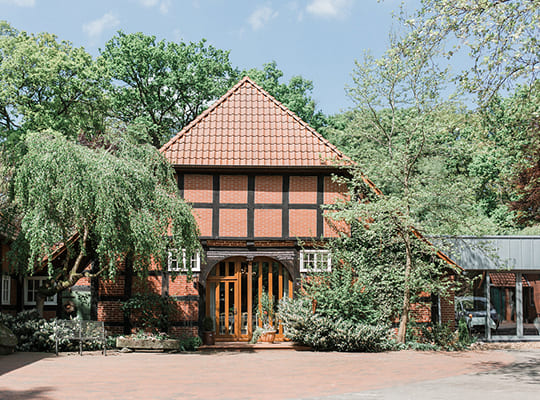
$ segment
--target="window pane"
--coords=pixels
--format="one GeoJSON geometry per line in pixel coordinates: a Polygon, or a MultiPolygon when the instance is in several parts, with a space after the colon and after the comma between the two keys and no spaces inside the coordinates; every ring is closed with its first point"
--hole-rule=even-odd
{"type": "Polygon", "coordinates": [[[533,274],[527,273],[523,275],[522,283],[523,287],[523,298],[522,302],[523,312],[523,332],[524,336],[536,336],[540,335],[540,274],[533,274]]]}

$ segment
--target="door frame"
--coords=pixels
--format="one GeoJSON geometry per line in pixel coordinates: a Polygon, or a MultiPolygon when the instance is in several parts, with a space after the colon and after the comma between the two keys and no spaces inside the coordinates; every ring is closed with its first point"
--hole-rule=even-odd
{"type": "MultiPolygon", "coordinates": [[[[276,302],[280,300],[285,293],[284,286],[288,284],[287,293],[291,299],[293,295],[294,279],[288,268],[282,263],[270,257],[264,256],[258,256],[248,259],[245,257],[240,256],[226,258],[216,263],[213,266],[206,279],[206,300],[205,305],[206,315],[210,317],[210,289],[214,286],[215,315],[212,316],[215,322],[215,328],[216,340],[221,341],[249,341],[253,332],[253,320],[255,316],[253,312],[253,279],[246,279],[247,287],[247,334],[242,334],[242,263],[247,267],[247,277],[253,277],[253,263],[259,263],[257,274],[258,288],[257,298],[260,299],[262,291],[263,274],[261,274],[263,262],[268,262],[269,267],[268,272],[268,290],[273,290],[272,279],[273,279],[272,270],[274,264],[278,265],[278,294],[276,297],[276,302]],[[221,283],[225,284],[225,292],[228,293],[230,283],[234,285],[234,303],[233,308],[237,311],[234,315],[234,326],[235,331],[231,334],[219,335],[219,292],[221,283]],[[213,271],[219,269],[221,263],[225,263],[225,268],[228,272],[230,263],[234,263],[234,273],[225,276],[217,275],[211,275],[213,271]],[[284,282],[284,271],[287,271],[288,281],[284,282]]],[[[224,320],[227,332],[230,320],[229,311],[231,307],[229,303],[229,296],[225,296],[225,316],[224,320]]],[[[278,323],[278,331],[275,338],[279,340],[284,340],[283,329],[282,325],[278,323]]]]}

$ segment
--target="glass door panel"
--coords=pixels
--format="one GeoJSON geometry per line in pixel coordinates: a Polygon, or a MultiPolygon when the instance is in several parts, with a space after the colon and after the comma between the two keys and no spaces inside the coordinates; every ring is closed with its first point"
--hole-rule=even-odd
{"type": "Polygon", "coordinates": [[[523,336],[540,336],[540,274],[536,273],[524,273],[522,281],[522,290],[523,294],[522,298],[523,320],[523,336]]]}
{"type": "MultiPolygon", "coordinates": [[[[488,320],[489,327],[491,331],[491,336],[517,336],[517,330],[516,297],[516,274],[509,272],[489,272],[490,292],[490,317],[488,320]]],[[[487,313],[487,307],[485,307],[482,315],[485,317],[487,313]]]]}
{"type": "MultiPolygon", "coordinates": [[[[274,296],[275,312],[277,309],[279,300],[285,297],[292,297],[292,279],[286,268],[279,263],[268,259],[256,259],[252,262],[242,261],[226,261],[218,263],[207,279],[207,314],[213,318],[217,338],[224,340],[249,340],[254,329],[263,324],[257,320],[257,309],[263,289],[268,295],[274,296]]],[[[283,329],[278,321],[271,321],[278,331],[277,339],[283,338],[283,329]]]]}

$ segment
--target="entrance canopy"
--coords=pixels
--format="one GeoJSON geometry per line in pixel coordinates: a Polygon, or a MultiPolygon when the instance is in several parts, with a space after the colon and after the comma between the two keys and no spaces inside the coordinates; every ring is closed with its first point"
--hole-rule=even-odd
{"type": "Polygon", "coordinates": [[[540,271],[540,236],[491,236],[481,237],[463,236],[454,238],[439,238],[440,241],[450,247],[449,255],[461,266],[466,270],[509,270],[532,271],[540,271]]]}
{"type": "Polygon", "coordinates": [[[463,237],[438,239],[450,247],[449,255],[470,274],[477,277],[472,293],[465,293],[465,295],[471,295],[485,305],[486,310],[466,309],[460,303],[456,309],[456,319],[465,318],[471,330],[488,340],[540,340],[540,236],[493,236],[489,237],[463,237]]]}

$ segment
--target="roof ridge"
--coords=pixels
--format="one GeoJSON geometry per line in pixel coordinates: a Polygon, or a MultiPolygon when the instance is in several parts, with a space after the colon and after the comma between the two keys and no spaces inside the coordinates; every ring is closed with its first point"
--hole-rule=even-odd
{"type": "Polygon", "coordinates": [[[195,125],[205,118],[209,113],[215,109],[227,99],[236,91],[240,88],[245,81],[249,81],[250,83],[254,84],[248,76],[246,76],[236,84],[223,95],[219,98],[209,107],[200,114],[187,125],[179,132],[175,135],[165,144],[159,149],[160,153],[166,151],[175,141],[179,139],[183,136],[195,125]]]}
{"type": "Polygon", "coordinates": [[[160,152],[164,152],[175,142],[181,138],[194,126],[205,118],[214,110],[223,103],[234,93],[247,82],[251,84],[253,87],[296,121],[311,133],[314,137],[342,160],[350,160],[350,158],[345,155],[318,132],[282,103],[255,82],[247,75],[246,75],[236,84],[197,117],[193,120],[174,136],[165,144],[160,148],[160,152]]]}
{"type": "Polygon", "coordinates": [[[260,86],[253,81],[246,75],[241,82],[248,81],[259,91],[292,117],[298,122],[327,147],[333,152],[337,154],[341,159],[349,160],[351,159],[344,154],[335,146],[326,139],[306,122],[282,103],[269,93],[260,86]]]}

